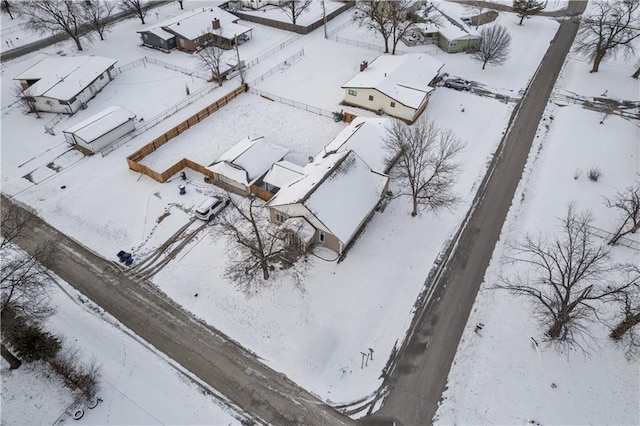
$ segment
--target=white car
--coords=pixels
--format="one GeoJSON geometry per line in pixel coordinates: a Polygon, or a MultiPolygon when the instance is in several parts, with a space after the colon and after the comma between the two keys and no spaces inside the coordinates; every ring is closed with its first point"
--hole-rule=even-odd
{"type": "Polygon", "coordinates": [[[196,209],[195,216],[199,219],[206,221],[210,221],[229,205],[230,201],[227,197],[227,200],[217,196],[212,196],[205,201],[196,209]]]}

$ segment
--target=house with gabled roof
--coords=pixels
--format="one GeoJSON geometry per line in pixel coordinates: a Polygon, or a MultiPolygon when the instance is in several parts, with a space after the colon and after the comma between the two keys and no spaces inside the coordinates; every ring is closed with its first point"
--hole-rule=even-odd
{"type": "Polygon", "coordinates": [[[63,131],[63,135],[68,143],[79,146],[90,153],[95,153],[115,142],[119,138],[135,130],[135,122],[136,114],[125,108],[120,106],[112,106],[70,127],[63,131]]]}
{"type": "Polygon", "coordinates": [[[191,53],[196,51],[204,45],[211,44],[226,49],[231,49],[237,44],[249,40],[252,36],[252,28],[237,23],[239,18],[218,7],[207,7],[189,11],[138,32],[141,36],[143,45],[168,51],[174,48],[191,53]]]}
{"type": "Polygon", "coordinates": [[[86,107],[86,103],[105,87],[115,76],[114,67],[117,61],[116,59],[93,56],[79,56],[75,57],[51,57],[45,58],[13,78],[20,83],[23,90],[22,96],[35,111],[61,113],[72,115],[80,109],[86,107]]]}
{"type": "Polygon", "coordinates": [[[360,66],[360,72],[342,86],[345,91],[344,104],[355,106],[382,113],[410,122],[414,122],[426,107],[435,84],[444,63],[428,55],[422,54],[388,55],[381,55],[369,63],[365,61],[360,66]]]}
{"type": "Polygon", "coordinates": [[[290,150],[271,143],[262,137],[256,138],[246,137],[237,143],[224,153],[213,163],[207,167],[213,174],[213,182],[218,185],[231,191],[246,196],[260,190],[255,185],[269,170],[272,164],[283,159],[290,150]]]}
{"type": "Polygon", "coordinates": [[[290,232],[288,243],[297,242],[302,250],[313,244],[323,245],[342,255],[367,220],[372,214],[387,190],[389,178],[387,175],[373,171],[369,165],[352,150],[328,154],[304,166],[304,175],[279,191],[267,204],[271,221],[280,225],[283,230],[290,232]],[[301,218],[305,221],[298,219],[294,224],[290,219],[301,218]]]}

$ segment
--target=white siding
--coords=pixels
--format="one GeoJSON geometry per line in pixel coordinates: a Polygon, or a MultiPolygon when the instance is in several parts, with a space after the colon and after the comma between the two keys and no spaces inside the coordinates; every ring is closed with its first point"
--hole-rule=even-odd
{"type": "Polygon", "coordinates": [[[381,110],[388,115],[409,121],[414,121],[417,110],[403,105],[391,98],[375,89],[367,88],[350,89],[346,87],[344,99],[346,103],[362,107],[366,109],[376,111],[381,110]],[[395,102],[395,106],[391,107],[391,102],[395,102]],[[349,93],[356,92],[355,96],[349,93]],[[368,99],[372,96],[373,100],[368,99]]]}
{"type": "MultiPolygon", "coordinates": [[[[114,129],[90,143],[88,143],[80,138],[74,136],[73,140],[74,139],[77,144],[93,152],[96,152],[107,146],[116,140],[120,137],[134,130],[135,128],[135,124],[134,120],[130,120],[122,125],[114,129]]],[[[64,135],[68,140],[67,134],[64,135]]]]}

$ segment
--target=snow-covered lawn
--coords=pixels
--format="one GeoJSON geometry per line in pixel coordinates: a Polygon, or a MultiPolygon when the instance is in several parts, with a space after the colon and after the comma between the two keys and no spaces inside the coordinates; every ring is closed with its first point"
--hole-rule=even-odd
{"type": "MultiPolygon", "coordinates": [[[[596,227],[611,231],[618,216],[604,205],[603,200],[637,181],[640,173],[640,133],[638,121],[609,116],[601,125],[602,114],[563,102],[557,105],[555,99],[559,93],[573,92],[586,96],[601,96],[606,89],[610,98],[638,101],[638,81],[630,78],[635,60],[605,63],[597,74],[589,74],[590,63],[570,54],[548,106],[529,160],[525,176],[521,182],[508,218],[460,344],[448,381],[448,387],[437,415],[438,423],[524,424],[532,420],[544,424],[640,424],[640,369],[637,361],[626,361],[622,348],[614,346],[607,336],[610,328],[597,322],[588,330],[594,337],[587,357],[579,351],[558,352],[541,344],[537,349],[531,338],[543,342],[542,330],[532,317],[529,302],[503,291],[489,289],[499,278],[499,274],[509,274],[513,266],[503,263],[508,251],[506,243],[510,240],[521,238],[525,233],[555,235],[559,232],[559,219],[565,215],[568,204],[574,200],[578,209],[593,211],[596,227]],[[596,183],[587,179],[587,172],[595,166],[603,175],[596,183]],[[472,331],[479,321],[486,325],[478,336],[472,331]]],[[[611,250],[614,263],[638,262],[639,252],[617,245],[611,250]]],[[[615,307],[606,305],[603,320],[610,321],[615,307]]],[[[628,236],[640,243],[640,234],[628,236]]]]}
{"type": "Polygon", "coordinates": [[[197,385],[169,360],[164,358],[106,313],[69,287],[66,283],[61,282],[61,288],[54,286],[51,291],[52,304],[58,312],[46,322],[47,330],[65,338],[66,345],[80,348],[81,361],[87,363],[94,359],[101,368],[100,388],[98,395],[102,400],[95,409],[89,409],[83,404],[79,406],[73,404],[76,395],[64,385],[57,375],[41,364],[25,364],[17,370],[9,370],[3,362],[2,372],[2,423],[9,425],[36,425],[53,424],[68,407],[72,413],[76,407],[84,408],[85,414],[79,421],[66,420],[75,424],[101,425],[202,424],[239,424],[241,417],[225,407],[210,393],[210,389],[197,385]]]}
{"type": "MultiPolygon", "coordinates": [[[[291,17],[280,8],[269,5],[257,10],[253,10],[248,8],[242,9],[241,12],[246,14],[281,22],[292,23],[291,17]]],[[[323,5],[321,0],[313,0],[307,9],[301,12],[297,18],[296,25],[307,26],[320,19],[323,17],[323,5]]],[[[324,3],[326,15],[345,5],[344,3],[333,0],[328,0],[324,3]]]]}
{"type": "MultiPolygon", "coordinates": [[[[504,131],[513,105],[472,94],[437,88],[425,113],[439,125],[450,128],[468,144],[460,158],[464,168],[456,188],[463,201],[454,211],[436,215],[425,213],[411,219],[408,199],[393,200],[383,213],[376,214],[341,264],[310,256],[302,293],[283,279],[249,300],[223,277],[226,246],[213,225],[152,280],[168,295],[260,356],[266,363],[324,399],[336,402],[352,401],[372,392],[380,385],[379,377],[396,341],[402,338],[411,319],[414,301],[442,247],[460,223],[504,131]],[[361,354],[371,348],[375,357],[361,370],[361,354]]],[[[107,156],[70,160],[61,141],[42,132],[42,120],[24,116],[7,105],[6,91],[12,74],[6,71],[33,56],[3,64],[2,190],[37,210],[45,220],[109,259],[120,249],[132,249],[140,257],[159,245],[190,219],[193,209],[205,196],[220,190],[203,182],[202,176],[188,170],[187,195],[179,196],[176,177],[164,185],[129,170],[124,157],[186,118],[187,111],[176,115],[107,156]],[[34,186],[23,177],[34,163],[46,166],[50,156],[58,157],[62,163],[78,160],[58,173],[46,169],[47,178],[34,186]],[[24,167],[19,165],[34,157],[41,158],[24,167]]],[[[185,156],[206,164],[244,136],[264,136],[292,151],[289,158],[302,165],[345,127],[333,120],[245,93],[223,109],[158,150],[143,161],[161,170],[185,156]]],[[[357,71],[357,63],[376,56],[378,52],[324,39],[321,29],[305,36],[249,71],[248,80],[304,47],[305,55],[260,84],[257,88],[319,107],[336,110],[344,90],[339,87],[357,71]]],[[[558,25],[554,20],[536,18],[511,31],[522,31],[521,37],[514,34],[513,58],[504,67],[482,70],[465,54],[449,55],[433,50],[446,65],[445,71],[517,93],[525,88],[558,25]]],[[[129,19],[116,27],[107,41],[88,45],[85,53],[118,58],[121,64],[141,57],[136,21],[129,19]]],[[[257,54],[276,46],[292,35],[256,25],[255,38],[240,48],[253,44],[257,54]],[[260,40],[257,33],[271,34],[260,40]]],[[[128,108],[129,95],[120,90],[110,100],[128,108]]],[[[168,55],[152,51],[168,63],[185,55],[176,51],[168,55]]],[[[167,94],[184,90],[184,80],[167,86],[167,94]]],[[[351,19],[345,14],[331,23],[336,26],[351,19]]],[[[225,91],[237,86],[234,80],[223,85],[225,91]]],[[[164,7],[179,13],[178,5],[173,3],[164,7]]],[[[516,18],[505,15],[505,26],[516,18]]],[[[99,102],[102,92],[88,105],[99,102]]],[[[194,68],[181,60],[177,65],[194,68]]]]}

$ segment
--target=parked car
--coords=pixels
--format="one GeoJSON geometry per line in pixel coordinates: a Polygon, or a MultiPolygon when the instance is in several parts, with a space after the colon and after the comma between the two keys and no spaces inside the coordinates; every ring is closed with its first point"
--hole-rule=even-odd
{"type": "Polygon", "coordinates": [[[224,198],[217,196],[212,196],[201,204],[196,210],[195,215],[197,218],[205,221],[209,221],[219,214],[223,210],[229,205],[230,201],[228,198],[224,198]]]}
{"type": "Polygon", "coordinates": [[[457,78],[451,78],[445,80],[444,85],[449,88],[452,88],[458,90],[464,90],[469,91],[471,88],[471,83],[468,81],[463,79],[457,78]]]}

